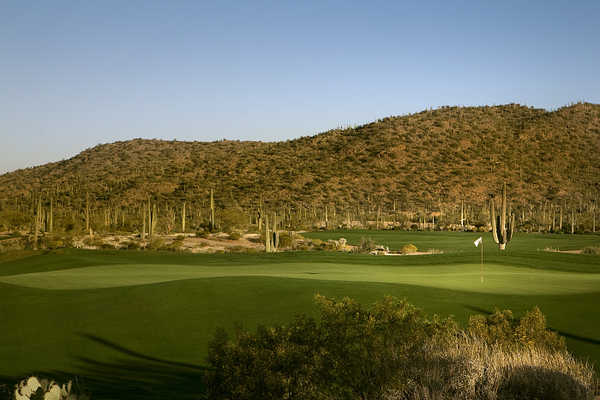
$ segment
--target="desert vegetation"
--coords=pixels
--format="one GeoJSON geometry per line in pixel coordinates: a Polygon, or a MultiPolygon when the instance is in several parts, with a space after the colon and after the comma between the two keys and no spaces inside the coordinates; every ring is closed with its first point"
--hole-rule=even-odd
{"type": "Polygon", "coordinates": [[[35,247],[41,237],[57,233],[86,234],[129,232],[146,239],[153,235],[254,229],[262,231],[268,226],[271,242],[279,231],[348,228],[430,230],[490,230],[491,197],[505,181],[510,200],[507,205],[509,216],[514,214],[514,230],[519,231],[578,233],[596,231],[600,171],[598,155],[600,126],[600,106],[586,103],[572,105],[552,112],[515,105],[488,107],[447,107],[404,116],[387,118],[354,128],[332,130],[315,136],[277,143],[222,141],[210,143],[149,140],[136,140],[96,146],[71,159],[0,175],[0,232],[19,232],[30,236],[31,247],[35,247]]]}
{"type": "Polygon", "coordinates": [[[265,398],[298,399],[517,399],[521,398],[590,399],[594,396],[596,382],[593,369],[587,364],[576,360],[567,352],[563,339],[547,329],[545,318],[537,307],[517,320],[509,310],[497,311],[487,317],[479,315],[470,318],[467,330],[460,330],[453,319],[427,315],[405,301],[387,297],[367,308],[348,298],[338,301],[317,295],[315,299],[320,309],[319,319],[315,319],[300,315],[287,325],[260,327],[254,332],[238,330],[231,340],[223,330],[210,343],[208,360],[209,368],[207,383],[209,397],[217,399],[254,399],[265,398]]]}
{"type": "Polygon", "coordinates": [[[21,398],[136,398],[293,399],[591,399],[595,395],[600,356],[597,315],[600,241],[596,229],[600,166],[600,134],[600,105],[576,104],[550,112],[511,104],[493,107],[445,107],[279,143],[218,141],[213,143],[137,140],[96,146],[71,159],[0,175],[0,316],[7,329],[1,333],[0,359],[13,361],[0,365],[0,393],[21,398]],[[485,251],[472,245],[479,236],[486,245],[485,251]]]}

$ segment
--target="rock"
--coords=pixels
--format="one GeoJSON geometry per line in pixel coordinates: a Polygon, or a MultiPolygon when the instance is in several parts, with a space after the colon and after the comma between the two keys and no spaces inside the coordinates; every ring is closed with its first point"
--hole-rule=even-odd
{"type": "Polygon", "coordinates": [[[29,400],[32,394],[36,392],[42,386],[37,378],[32,376],[26,380],[21,381],[17,386],[15,393],[15,398],[18,400],[29,400]]]}
{"type": "Polygon", "coordinates": [[[59,386],[55,383],[52,383],[50,387],[46,392],[44,395],[44,400],[61,400],[61,390],[59,386]]]}

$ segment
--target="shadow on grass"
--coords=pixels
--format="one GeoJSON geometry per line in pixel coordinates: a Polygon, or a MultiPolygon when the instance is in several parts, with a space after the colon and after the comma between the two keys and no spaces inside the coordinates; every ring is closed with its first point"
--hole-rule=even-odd
{"type": "Polygon", "coordinates": [[[92,394],[94,399],[112,399],[116,398],[139,399],[164,399],[168,398],[187,399],[199,399],[204,397],[205,391],[204,377],[206,369],[204,366],[166,360],[137,352],[102,338],[88,334],[81,334],[87,339],[105,347],[118,355],[115,361],[104,362],[87,358],[79,358],[78,375],[82,381],[84,388],[92,394]]]}
{"type": "MultiPolygon", "coordinates": [[[[97,336],[83,334],[79,335],[105,348],[107,353],[114,353],[113,360],[107,362],[84,357],[77,357],[76,373],[64,371],[51,371],[35,373],[33,375],[64,383],[70,380],[74,381],[74,388],[78,392],[90,395],[93,400],[124,399],[140,400],[145,399],[202,399],[206,397],[205,381],[204,377],[207,370],[204,366],[167,360],[140,353],[97,336]]],[[[1,377],[0,382],[0,399],[6,389],[12,390],[16,382],[25,377],[13,378],[1,377]]]]}

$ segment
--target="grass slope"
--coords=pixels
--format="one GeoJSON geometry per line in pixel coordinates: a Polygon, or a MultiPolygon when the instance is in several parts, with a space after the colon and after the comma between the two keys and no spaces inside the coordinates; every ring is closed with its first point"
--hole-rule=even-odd
{"type": "Polygon", "coordinates": [[[396,232],[375,233],[391,241],[419,243],[434,241],[437,249],[448,245],[448,252],[442,255],[406,257],[380,257],[314,253],[254,255],[193,255],[166,253],[65,251],[48,253],[0,263],[0,320],[2,324],[0,355],[0,375],[18,376],[37,370],[98,373],[99,363],[122,359],[139,369],[144,358],[128,356],[84,335],[91,334],[148,356],[197,364],[203,363],[208,341],[218,325],[232,330],[237,320],[247,327],[286,321],[295,313],[315,313],[312,300],[315,293],[336,297],[349,296],[368,304],[388,294],[406,298],[430,313],[451,314],[464,323],[470,314],[493,311],[494,307],[513,309],[518,314],[536,305],[547,315],[549,325],[567,336],[569,348],[580,356],[600,361],[600,317],[596,309],[600,301],[600,258],[592,256],[536,252],[538,245],[545,246],[545,240],[560,242],[560,248],[598,242],[598,236],[521,236],[506,254],[496,254],[488,244],[489,262],[484,285],[479,282],[478,250],[474,248],[469,234],[402,234],[399,240],[396,232]]]}

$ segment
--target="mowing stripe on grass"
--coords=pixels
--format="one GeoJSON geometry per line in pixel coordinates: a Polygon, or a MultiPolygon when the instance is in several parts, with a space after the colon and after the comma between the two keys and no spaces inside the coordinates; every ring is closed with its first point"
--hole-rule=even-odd
{"type": "Polygon", "coordinates": [[[460,264],[408,267],[345,264],[315,263],[308,262],[225,267],[178,265],[134,264],[110,265],[22,274],[0,277],[0,282],[21,286],[54,290],[75,289],[88,289],[144,285],[179,280],[243,276],[259,276],[357,282],[394,283],[481,293],[530,295],[544,295],[551,294],[560,295],[595,292],[600,292],[600,274],[575,273],[515,267],[496,264],[485,265],[484,283],[480,283],[480,266],[476,264],[460,264]]]}

